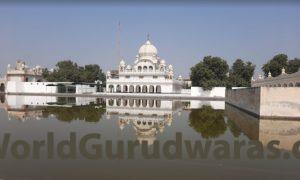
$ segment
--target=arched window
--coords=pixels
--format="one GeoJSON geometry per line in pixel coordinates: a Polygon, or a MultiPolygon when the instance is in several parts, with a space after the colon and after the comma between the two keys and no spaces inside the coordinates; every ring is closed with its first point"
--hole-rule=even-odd
{"type": "Polygon", "coordinates": [[[147,71],[147,66],[144,66],[143,69],[143,71],[147,71]]]}
{"type": "Polygon", "coordinates": [[[142,67],[140,66],[138,66],[138,71],[141,72],[142,71],[142,67]]]}
{"type": "Polygon", "coordinates": [[[153,71],[153,66],[149,66],[149,71],[153,71]]]}

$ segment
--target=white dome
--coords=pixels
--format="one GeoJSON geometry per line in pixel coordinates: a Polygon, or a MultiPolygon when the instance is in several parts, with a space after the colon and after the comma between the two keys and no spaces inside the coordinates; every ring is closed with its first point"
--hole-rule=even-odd
{"type": "Polygon", "coordinates": [[[148,39],[146,42],[146,43],[141,46],[139,50],[139,54],[140,56],[143,55],[141,56],[146,55],[157,55],[158,52],[157,51],[156,47],[152,44],[151,43],[148,39]]]}
{"type": "Polygon", "coordinates": [[[125,66],[125,61],[122,59],[120,62],[120,66],[125,66]]]}

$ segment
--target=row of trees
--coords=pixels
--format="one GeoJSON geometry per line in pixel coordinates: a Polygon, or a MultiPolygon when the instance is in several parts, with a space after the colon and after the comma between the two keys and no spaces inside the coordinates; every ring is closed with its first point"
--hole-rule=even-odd
{"type": "Polygon", "coordinates": [[[231,69],[225,60],[219,57],[206,56],[203,60],[191,68],[191,76],[192,86],[199,86],[206,90],[210,89],[213,87],[219,87],[223,86],[230,87],[236,86],[235,87],[247,86],[246,87],[251,85],[251,79],[254,73],[255,67],[251,62],[246,62],[238,58],[233,64],[231,69]]]}
{"type": "MultiPolygon", "coordinates": [[[[190,75],[192,83],[192,86],[198,86],[203,87],[204,90],[208,90],[214,87],[250,87],[251,85],[251,79],[253,76],[255,69],[255,65],[248,61],[244,61],[238,58],[233,64],[230,69],[227,61],[219,57],[206,56],[204,59],[191,68],[191,72],[190,75]]],[[[279,54],[275,56],[265,64],[263,65],[262,70],[267,78],[269,71],[273,77],[275,77],[281,74],[282,68],[285,68],[287,74],[294,73],[298,71],[300,67],[300,59],[296,58],[289,60],[287,55],[283,54],[279,54]]]]}
{"type": "Polygon", "coordinates": [[[83,82],[92,83],[98,80],[102,81],[104,85],[106,80],[105,75],[99,65],[95,64],[92,64],[83,66],[79,66],[75,63],[70,60],[64,60],[66,61],[61,61],[56,64],[56,68],[52,71],[49,71],[47,68],[43,70],[43,76],[47,81],[54,82],[73,82],[78,83],[83,82]]]}

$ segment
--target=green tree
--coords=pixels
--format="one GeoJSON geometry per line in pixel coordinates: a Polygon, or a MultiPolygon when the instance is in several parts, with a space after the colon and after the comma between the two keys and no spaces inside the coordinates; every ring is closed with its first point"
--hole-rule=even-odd
{"type": "Polygon", "coordinates": [[[224,111],[222,110],[215,110],[210,106],[203,106],[202,108],[198,109],[193,109],[190,114],[189,117],[189,125],[194,128],[194,130],[200,133],[203,138],[215,138],[225,133],[225,132],[227,128],[226,124],[224,120],[224,111]]]}
{"type": "Polygon", "coordinates": [[[244,62],[243,60],[239,59],[237,59],[233,64],[233,65],[229,73],[228,83],[227,86],[230,87],[250,87],[251,85],[251,79],[254,73],[255,67],[251,62],[244,62]]]}
{"type": "Polygon", "coordinates": [[[191,72],[190,77],[191,75],[192,86],[199,86],[203,88],[205,90],[209,90],[213,88],[211,87],[215,87],[226,86],[227,76],[228,70],[229,68],[227,62],[219,57],[206,56],[203,60],[191,68],[191,72]]]}
{"type": "Polygon", "coordinates": [[[287,68],[288,62],[288,56],[284,54],[279,54],[275,56],[265,64],[263,65],[262,69],[264,73],[265,77],[267,77],[269,72],[271,72],[271,75],[274,77],[279,76],[281,73],[282,68],[287,68]]]}
{"type": "Polygon", "coordinates": [[[300,66],[300,59],[298,58],[293,59],[295,60],[289,60],[288,63],[287,67],[286,72],[290,74],[293,73],[297,72],[299,70],[300,66]]]}
{"type": "Polygon", "coordinates": [[[74,83],[85,82],[92,83],[98,80],[102,81],[104,85],[106,80],[105,75],[99,65],[94,64],[86,65],[83,67],[79,66],[75,63],[70,60],[64,60],[66,61],[61,61],[56,64],[56,68],[51,73],[48,69],[44,69],[43,73],[43,77],[48,81],[53,82],[76,82],[74,83]]]}
{"type": "Polygon", "coordinates": [[[85,66],[82,70],[80,76],[82,82],[87,82],[91,83],[96,81],[97,80],[103,80],[101,81],[105,80],[105,75],[102,71],[102,70],[99,65],[95,64],[90,64],[92,65],[85,65],[85,66]]]}

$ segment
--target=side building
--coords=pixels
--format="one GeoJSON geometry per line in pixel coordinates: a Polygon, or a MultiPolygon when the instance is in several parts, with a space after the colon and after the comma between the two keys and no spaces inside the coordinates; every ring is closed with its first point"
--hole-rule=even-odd
{"type": "Polygon", "coordinates": [[[141,46],[134,62],[133,66],[126,64],[124,60],[121,60],[117,71],[108,71],[106,77],[106,92],[111,93],[180,93],[183,86],[183,81],[180,75],[176,80],[174,77],[174,70],[172,65],[167,66],[165,61],[158,56],[158,52],[155,46],[148,39],[145,44],[141,46]]]}
{"type": "Polygon", "coordinates": [[[255,80],[255,79],[252,80],[251,85],[253,87],[300,87],[300,68],[297,73],[289,74],[285,73],[285,69],[283,68],[280,76],[274,77],[271,76],[271,73],[268,74],[268,77],[264,78],[261,76],[259,76],[259,78],[255,80]]]}

